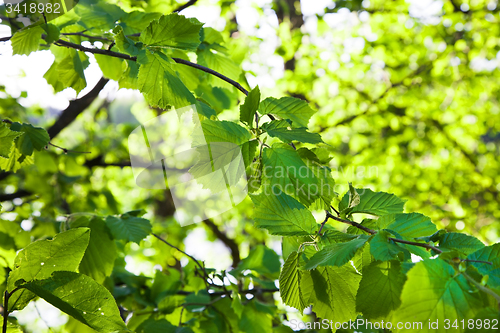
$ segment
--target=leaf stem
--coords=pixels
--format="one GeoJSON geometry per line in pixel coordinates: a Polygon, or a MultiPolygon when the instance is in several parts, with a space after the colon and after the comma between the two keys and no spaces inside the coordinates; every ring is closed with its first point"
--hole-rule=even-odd
{"type": "Polygon", "coordinates": [[[372,235],[377,233],[376,231],[368,228],[356,222],[340,218],[335,216],[329,212],[327,210],[327,217],[340,222],[348,224],[364,231],[372,235]]]}
{"type": "Polygon", "coordinates": [[[8,304],[10,296],[18,290],[21,289],[18,287],[13,290],[13,291],[9,293],[7,289],[5,290],[4,295],[3,314],[3,320],[2,333],[6,333],[7,332],[8,320],[9,312],[8,307],[9,305],[8,304]]]}
{"type": "MultiPolygon", "coordinates": [[[[327,210],[327,218],[331,218],[334,220],[344,223],[348,224],[364,231],[372,235],[376,234],[378,232],[374,230],[366,227],[356,222],[340,218],[333,215],[329,212],[327,210]]],[[[393,241],[399,243],[416,246],[421,247],[428,249],[431,249],[438,253],[442,253],[443,251],[436,247],[425,243],[421,243],[409,241],[404,240],[391,237],[388,239],[393,241]]],[[[323,222],[324,223],[327,221],[323,222]]]]}
{"type": "Polygon", "coordinates": [[[168,242],[164,239],[158,235],[154,233],[152,233],[152,235],[162,242],[171,247],[177,250],[185,255],[194,261],[200,269],[204,274],[206,278],[208,278],[208,274],[207,274],[205,269],[199,261],[191,255],[183,251],[179,248],[168,242]]]}
{"type": "Polygon", "coordinates": [[[462,275],[477,288],[487,294],[495,298],[498,303],[498,304],[500,308],[500,295],[497,294],[493,291],[487,287],[479,283],[474,279],[464,272],[461,272],[462,275]]]}
{"type": "Polygon", "coordinates": [[[425,243],[421,243],[403,240],[402,239],[398,239],[391,237],[387,238],[392,241],[409,245],[417,246],[429,249],[431,249],[438,253],[442,253],[443,251],[436,247],[425,243]]]}

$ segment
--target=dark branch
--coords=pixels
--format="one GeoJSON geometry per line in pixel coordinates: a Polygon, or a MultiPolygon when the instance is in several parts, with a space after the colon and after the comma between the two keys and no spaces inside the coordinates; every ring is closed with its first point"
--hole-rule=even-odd
{"type": "Polygon", "coordinates": [[[177,58],[171,58],[177,63],[184,64],[203,71],[210,74],[215,76],[229,83],[235,87],[246,95],[248,95],[248,91],[244,88],[237,82],[209,68],[193,63],[183,59],[177,58]]]}
{"type": "MultiPolygon", "coordinates": [[[[89,52],[89,53],[106,55],[123,59],[133,61],[137,61],[137,57],[133,57],[126,54],[121,53],[102,49],[90,48],[85,47],[81,45],[61,40],[59,40],[54,44],[61,46],[63,46],[79,50],[85,52],[89,52]]],[[[189,66],[198,69],[215,76],[229,83],[235,87],[246,95],[248,95],[248,91],[244,88],[237,82],[211,69],[204,66],[199,65],[183,59],[177,58],[172,58],[175,62],[181,64],[189,66]]]]}
{"type": "Polygon", "coordinates": [[[9,194],[0,194],[0,202],[9,201],[11,201],[15,199],[20,198],[26,197],[31,195],[34,194],[26,190],[19,190],[19,191],[9,194]]]}
{"type": "Polygon", "coordinates": [[[88,48],[83,46],[79,44],[69,42],[60,39],[54,43],[59,46],[63,46],[79,50],[80,51],[96,54],[106,55],[115,57],[127,60],[136,61],[136,57],[133,57],[126,54],[121,53],[108,50],[93,48],[88,48]]]}
{"type": "Polygon", "coordinates": [[[438,253],[442,253],[443,251],[436,247],[425,243],[421,243],[403,240],[390,237],[388,239],[393,241],[396,242],[409,245],[417,246],[429,249],[431,249],[438,253]]]}
{"type": "Polygon", "coordinates": [[[208,276],[202,264],[195,258],[187,253],[183,251],[179,248],[168,242],[164,239],[158,235],[154,233],[152,233],[152,235],[162,242],[171,247],[177,250],[185,255],[195,262],[197,265],[201,270],[206,277],[208,277],[208,276]]]}
{"type": "Polygon", "coordinates": [[[84,37],[90,39],[100,40],[109,42],[113,41],[105,37],[93,36],[85,34],[81,32],[77,32],[75,33],[61,33],[61,35],[68,36],[79,36],[84,37]]]}
{"type": "MultiPolygon", "coordinates": [[[[252,289],[247,289],[239,291],[239,294],[247,294],[256,295],[266,293],[272,293],[277,292],[280,290],[276,288],[254,288],[252,289]]],[[[217,292],[209,293],[209,295],[213,296],[230,295],[231,291],[219,291],[221,292],[217,292]]],[[[175,294],[182,295],[188,295],[193,294],[193,292],[183,291],[179,291],[175,294]]]]}
{"type": "Polygon", "coordinates": [[[216,237],[220,240],[228,247],[231,252],[232,260],[232,268],[236,268],[241,260],[240,256],[239,247],[237,243],[232,239],[228,237],[225,233],[221,231],[215,223],[209,219],[203,221],[204,224],[213,232],[216,237]]]}
{"type": "Polygon", "coordinates": [[[340,222],[348,224],[364,231],[370,234],[376,234],[376,231],[368,228],[356,222],[340,218],[333,215],[329,212],[327,210],[327,217],[340,222]]]}
{"type": "MultiPolygon", "coordinates": [[[[348,224],[366,232],[373,235],[377,233],[377,231],[368,228],[356,222],[340,218],[333,215],[329,212],[328,211],[326,212],[327,216],[323,224],[327,221],[328,218],[332,218],[334,220],[344,223],[348,224]]],[[[400,243],[410,245],[422,247],[424,248],[431,249],[438,253],[442,253],[443,251],[436,247],[425,243],[421,243],[403,240],[390,237],[389,240],[400,243]]]]}
{"type": "Polygon", "coordinates": [[[98,82],[94,88],[86,95],[78,99],[70,101],[69,105],[61,114],[54,124],[47,131],[51,139],[55,137],[66,127],[70,124],[98,97],[99,93],[103,88],[109,80],[103,77],[98,82]]]}
{"type": "Polygon", "coordinates": [[[198,1],[196,0],[191,0],[189,1],[185,4],[180,6],[173,11],[174,12],[179,12],[193,5],[198,1]]]}

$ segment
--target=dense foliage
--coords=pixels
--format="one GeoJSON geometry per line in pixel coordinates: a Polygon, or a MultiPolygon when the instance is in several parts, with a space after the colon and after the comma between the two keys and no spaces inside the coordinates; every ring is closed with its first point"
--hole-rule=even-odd
{"type": "MultiPolygon", "coordinates": [[[[500,284],[500,247],[497,228],[499,191],[498,158],[498,68],[488,66],[500,49],[497,3],[444,3],[436,13],[419,17],[406,2],[340,1],[316,14],[301,15],[299,2],[277,1],[271,5],[278,21],[276,32],[280,42],[275,51],[286,68],[282,76],[269,77],[273,84],[250,87],[251,71],[242,70],[258,49],[259,38],[239,31],[232,12],[239,5],[226,2],[219,4],[227,26],[219,31],[178,13],[186,7],[171,2],[102,1],[84,0],[60,17],[27,16],[37,21],[22,29],[9,6],[1,6],[2,23],[11,27],[12,36],[1,40],[11,44],[13,54],[30,56],[49,51],[55,60],[43,77],[57,93],[70,88],[81,94],[61,112],[23,104],[23,95],[10,96],[8,86],[2,89],[0,135],[1,202],[0,229],[0,285],[4,333],[35,330],[15,318],[41,298],[69,316],[65,323],[49,329],[60,332],[290,332],[292,328],[352,332],[395,331],[491,331],[499,328],[500,284]],[[168,111],[192,105],[197,111],[206,145],[231,144],[242,153],[243,165],[225,179],[233,184],[247,174],[249,197],[233,209],[200,223],[182,227],[173,216],[175,207],[170,190],[138,188],[129,161],[127,137],[137,126],[168,111]],[[191,255],[199,244],[188,239],[202,228],[210,241],[223,243],[232,259],[215,269],[191,255]],[[145,100],[127,101],[99,99],[99,94],[111,79],[122,88],[141,91],[145,100]],[[104,76],[89,91],[85,71],[94,58],[104,76]],[[475,236],[456,232],[464,227],[475,236]],[[360,326],[342,325],[353,320],[360,326]]],[[[206,166],[224,168],[228,156],[208,155],[188,171],[208,188],[218,188],[220,182],[207,178],[206,166]]]]}

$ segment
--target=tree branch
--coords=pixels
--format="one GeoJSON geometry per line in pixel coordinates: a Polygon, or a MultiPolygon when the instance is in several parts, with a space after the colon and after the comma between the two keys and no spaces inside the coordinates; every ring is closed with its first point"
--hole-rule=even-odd
{"type": "Polygon", "coordinates": [[[495,298],[498,303],[499,307],[500,307],[500,296],[490,289],[477,282],[477,281],[464,272],[461,272],[462,275],[478,289],[491,296],[495,298]]]}
{"type": "Polygon", "coordinates": [[[327,211],[326,213],[328,218],[330,218],[337,221],[348,224],[364,231],[372,235],[377,233],[376,231],[368,228],[356,222],[340,218],[333,215],[329,212],[327,211]]]}
{"type": "Polygon", "coordinates": [[[77,32],[75,33],[61,33],[61,35],[66,36],[79,36],[84,37],[90,39],[100,40],[110,42],[112,42],[113,41],[105,37],[95,36],[88,35],[83,33],[84,32],[77,32]]]}
{"type": "MultiPolygon", "coordinates": [[[[348,224],[366,232],[372,235],[376,234],[378,232],[376,231],[368,228],[356,222],[340,218],[333,215],[330,212],[326,211],[327,216],[325,220],[322,224],[326,223],[327,219],[330,218],[337,221],[348,224]]],[[[427,249],[431,249],[438,253],[442,253],[443,251],[436,247],[425,243],[421,243],[403,240],[390,237],[389,240],[399,243],[416,246],[422,247],[427,249]]],[[[320,232],[322,229],[321,227],[320,232]]]]}
{"type": "Polygon", "coordinates": [[[189,1],[185,4],[180,6],[173,11],[173,12],[177,12],[177,13],[193,5],[198,1],[196,0],[191,0],[189,1]]]}
{"type": "Polygon", "coordinates": [[[9,201],[11,201],[15,199],[20,198],[26,197],[32,195],[33,193],[26,190],[21,189],[16,192],[9,194],[0,194],[0,202],[9,201]]]}
{"type": "Polygon", "coordinates": [[[158,235],[154,233],[152,233],[152,235],[162,242],[171,247],[177,250],[185,255],[195,262],[199,268],[200,268],[204,275],[208,278],[208,274],[206,273],[205,269],[197,259],[187,253],[183,251],[179,248],[168,242],[164,239],[158,235]]]}
{"type": "Polygon", "coordinates": [[[213,232],[216,237],[220,240],[228,247],[231,252],[232,260],[232,268],[236,268],[241,260],[240,255],[239,247],[237,243],[232,239],[228,237],[225,233],[221,231],[215,223],[209,219],[203,221],[204,224],[213,232]]]}
{"type": "Polygon", "coordinates": [[[391,237],[387,238],[392,241],[396,242],[409,245],[417,246],[429,249],[431,249],[438,253],[442,253],[443,251],[436,247],[425,243],[421,243],[403,240],[402,239],[398,239],[391,237]]]}
{"type": "Polygon", "coordinates": [[[113,51],[102,49],[94,48],[90,48],[83,46],[79,44],[73,43],[59,39],[55,42],[53,43],[59,46],[63,46],[85,52],[96,54],[106,55],[123,59],[128,60],[135,61],[138,59],[135,57],[133,57],[129,55],[113,51]]]}
{"type": "Polygon", "coordinates": [[[47,131],[51,139],[55,137],[65,128],[75,120],[98,96],[101,90],[102,90],[109,80],[103,77],[102,77],[91,91],[84,96],[78,99],[70,101],[69,105],[61,114],[54,124],[47,131]]]}
{"type": "MultiPolygon", "coordinates": [[[[113,51],[93,48],[88,48],[81,45],[69,42],[59,39],[55,44],[59,46],[63,46],[79,50],[85,52],[96,54],[106,55],[123,59],[133,61],[137,61],[137,57],[129,56],[129,55],[113,51]]],[[[237,82],[211,69],[201,65],[193,63],[189,61],[183,59],[177,58],[172,58],[175,62],[181,64],[189,66],[205,72],[215,76],[229,83],[235,87],[246,95],[248,95],[248,91],[244,88],[237,82]]]]}

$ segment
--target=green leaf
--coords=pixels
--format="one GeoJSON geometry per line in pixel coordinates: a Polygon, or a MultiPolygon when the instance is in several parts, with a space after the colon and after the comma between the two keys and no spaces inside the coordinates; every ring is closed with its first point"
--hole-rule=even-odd
{"type": "Polygon", "coordinates": [[[251,90],[246,98],[244,103],[240,105],[240,121],[252,128],[254,127],[254,120],[255,114],[259,106],[260,102],[260,90],[258,86],[251,90]]]}
{"type": "Polygon", "coordinates": [[[122,52],[132,56],[137,56],[139,53],[139,48],[133,40],[125,36],[122,26],[116,26],[113,30],[116,46],[120,52],[122,52]]]}
{"type": "Polygon", "coordinates": [[[288,145],[279,143],[275,143],[271,148],[265,148],[263,151],[263,168],[264,172],[263,185],[263,191],[266,193],[278,194],[282,192],[295,197],[301,202],[308,206],[318,198],[319,198],[320,190],[318,186],[318,180],[314,174],[302,160],[296,151],[288,145]]]}
{"type": "Polygon", "coordinates": [[[247,168],[251,165],[254,159],[256,154],[256,150],[259,144],[260,143],[256,140],[251,140],[241,145],[241,151],[243,158],[246,169],[247,168]]]}
{"type": "Polygon", "coordinates": [[[436,225],[432,223],[430,218],[424,215],[417,213],[412,213],[408,214],[390,214],[382,216],[377,220],[377,225],[379,229],[389,229],[394,231],[403,237],[408,238],[416,238],[431,235],[437,231],[436,225]]]}
{"type": "Polygon", "coordinates": [[[87,227],[91,229],[90,241],[84,256],[79,267],[79,272],[89,276],[99,283],[103,283],[106,277],[110,276],[113,269],[117,252],[115,243],[111,236],[111,234],[104,221],[98,217],[88,217],[84,216],[69,222],[69,227],[74,228],[87,227]]]}
{"type": "MultiPolygon", "coordinates": [[[[470,292],[471,288],[468,284],[466,280],[461,274],[457,274],[451,265],[440,259],[432,259],[419,262],[407,273],[407,280],[404,285],[401,297],[402,302],[401,306],[395,313],[393,322],[422,322],[424,329],[428,328],[429,320],[434,323],[437,319],[441,325],[447,318],[452,324],[455,320],[459,321],[474,318],[475,315],[482,306],[482,302],[478,294],[470,292]]],[[[459,329],[455,332],[464,332],[459,324],[459,329]]],[[[443,326],[440,326],[439,332],[444,332],[443,326]]],[[[406,330],[402,329],[395,332],[403,332],[406,330]]]]}
{"type": "Polygon", "coordinates": [[[345,322],[355,319],[357,315],[356,308],[356,294],[361,278],[361,276],[352,265],[345,265],[341,267],[319,267],[315,270],[309,271],[305,271],[301,282],[302,290],[309,291],[310,295],[305,295],[307,304],[312,304],[312,310],[318,317],[336,322],[345,322]]]}
{"type": "Polygon", "coordinates": [[[148,236],[151,232],[152,228],[150,221],[146,219],[138,217],[126,213],[119,216],[108,216],[105,220],[106,224],[114,238],[124,240],[128,242],[134,242],[139,244],[141,240],[148,236]]]}
{"type": "Polygon", "coordinates": [[[21,133],[17,131],[12,131],[5,123],[1,123],[0,126],[0,156],[6,158],[8,158],[10,153],[12,149],[13,143],[16,138],[22,134],[23,133],[21,133]]]}
{"type": "Polygon", "coordinates": [[[485,247],[483,243],[475,237],[459,233],[447,233],[442,236],[439,243],[439,247],[441,250],[448,251],[457,250],[463,254],[468,255],[472,253],[485,247]]]}
{"type": "Polygon", "coordinates": [[[331,170],[329,167],[321,165],[318,158],[315,153],[310,150],[306,148],[301,148],[297,150],[297,152],[307,166],[313,173],[317,180],[318,192],[319,198],[314,204],[314,209],[330,210],[331,205],[333,198],[337,197],[337,193],[335,191],[335,180],[333,179],[331,170]]]}
{"type": "Polygon", "coordinates": [[[201,131],[199,128],[194,130],[193,137],[193,145],[206,145],[206,143],[217,142],[229,142],[237,145],[241,145],[248,141],[251,137],[251,135],[249,131],[243,127],[233,122],[227,121],[219,121],[206,119],[201,122],[201,131]]]}
{"type": "Polygon", "coordinates": [[[44,33],[44,29],[40,26],[30,26],[16,32],[11,39],[13,54],[28,55],[32,52],[37,51],[39,48],[40,44],[45,42],[41,38],[42,33],[44,33]]]}
{"type": "Polygon", "coordinates": [[[286,120],[274,120],[269,123],[264,123],[261,128],[266,131],[269,136],[278,138],[285,143],[289,143],[293,141],[297,141],[305,143],[318,143],[323,142],[320,135],[316,133],[312,133],[308,132],[306,127],[292,128],[290,123],[286,120]]]}
{"type": "MultiPolygon", "coordinates": [[[[369,233],[365,231],[354,226],[349,226],[346,231],[348,234],[359,235],[365,235],[369,234],[369,233]]],[[[376,225],[376,221],[375,219],[371,219],[367,218],[369,219],[363,219],[361,223],[360,224],[365,227],[371,229],[375,229],[376,225]]]]}
{"type": "Polygon", "coordinates": [[[154,20],[159,19],[163,14],[156,12],[148,12],[140,11],[136,10],[125,14],[120,17],[121,25],[123,26],[124,32],[126,35],[143,32],[150,24],[154,20]]]}
{"type": "MultiPolygon", "coordinates": [[[[56,235],[53,240],[43,240],[31,243],[24,249],[19,252],[14,262],[14,268],[9,276],[7,284],[7,291],[12,292],[19,283],[48,278],[54,271],[76,271],[84,255],[86,249],[89,243],[90,230],[86,228],[79,228],[81,229],[70,230],[56,235]]],[[[9,310],[20,310],[24,308],[34,296],[34,295],[24,290],[20,290],[11,296],[9,303],[9,310]]]]}
{"type": "Polygon", "coordinates": [[[247,258],[243,259],[239,264],[236,269],[232,270],[230,273],[235,276],[247,269],[252,270],[262,275],[266,275],[270,277],[278,276],[280,269],[281,263],[280,265],[279,257],[273,250],[263,245],[256,245],[250,252],[247,258]]]}
{"type": "Polygon", "coordinates": [[[309,306],[304,298],[301,284],[301,280],[303,271],[299,270],[300,254],[294,251],[288,256],[282,269],[279,280],[280,292],[281,298],[286,305],[296,308],[302,313],[305,307],[309,306]]]}
{"type": "Polygon", "coordinates": [[[310,118],[314,113],[306,101],[291,97],[283,97],[278,99],[270,97],[261,102],[258,110],[260,114],[264,115],[267,114],[272,114],[280,117],[284,119],[291,119],[293,127],[307,127],[310,118]]]}
{"type": "Polygon", "coordinates": [[[193,305],[187,305],[186,304],[185,309],[191,312],[200,312],[204,311],[211,300],[210,296],[207,291],[203,290],[197,293],[193,293],[188,295],[185,299],[185,303],[190,304],[190,303],[193,305]]]}
{"type": "Polygon", "coordinates": [[[213,142],[208,145],[204,145],[196,147],[198,155],[198,159],[194,165],[189,169],[189,173],[195,178],[198,183],[203,185],[203,188],[208,189],[215,193],[225,190],[231,191],[229,188],[237,184],[245,173],[245,167],[240,146],[229,142],[213,142]]]}
{"type": "Polygon", "coordinates": [[[342,243],[338,243],[331,245],[326,246],[320,251],[313,255],[303,268],[303,269],[308,270],[314,269],[320,266],[335,266],[340,267],[344,265],[350,261],[354,256],[359,249],[366,243],[369,238],[365,235],[361,235],[356,239],[342,243]]]}
{"type": "Polygon", "coordinates": [[[386,261],[396,259],[399,253],[405,252],[409,255],[408,251],[394,242],[387,238],[392,237],[387,231],[381,229],[370,241],[370,250],[372,255],[374,256],[375,260],[386,261]]]}
{"type": "Polygon", "coordinates": [[[141,323],[134,332],[141,333],[154,333],[158,332],[167,333],[177,333],[177,328],[168,321],[165,319],[159,319],[149,318],[141,323]]]}
{"type": "Polygon", "coordinates": [[[258,311],[255,305],[255,301],[250,301],[245,307],[243,312],[242,317],[239,323],[239,327],[242,332],[249,333],[273,333],[272,323],[272,319],[270,315],[263,312],[258,311]]]}
{"type": "MultiPolygon", "coordinates": [[[[241,68],[236,64],[228,57],[221,53],[207,48],[200,48],[197,52],[197,63],[224,75],[229,78],[236,80],[238,79],[241,73],[241,68]]],[[[206,81],[212,86],[220,87],[228,89],[232,89],[234,88],[231,84],[212,75],[206,76],[206,81]]]]}
{"type": "Polygon", "coordinates": [[[401,304],[400,296],[406,279],[404,274],[402,274],[399,261],[388,261],[386,262],[374,262],[367,267],[363,269],[363,274],[356,297],[356,307],[358,311],[362,313],[364,318],[371,320],[382,319],[388,316],[390,312],[396,310],[401,304]]]}
{"type": "Polygon", "coordinates": [[[124,68],[125,68],[123,73],[120,79],[119,80],[119,88],[132,89],[138,89],[138,83],[137,85],[138,80],[139,66],[137,63],[138,62],[126,60],[123,64],[124,68]]]}
{"type": "Polygon", "coordinates": [[[0,168],[6,171],[10,171],[17,172],[20,168],[24,166],[33,164],[33,157],[24,155],[14,146],[9,155],[9,159],[0,158],[0,168]]]}
{"type": "Polygon", "coordinates": [[[169,105],[179,108],[191,105],[196,104],[196,100],[192,94],[178,77],[175,70],[177,65],[167,56],[160,52],[152,53],[146,50],[145,63],[140,66],[138,80],[138,87],[140,91],[144,93],[151,106],[157,106],[161,108],[165,108],[169,105]]]}
{"type": "Polygon", "coordinates": [[[124,70],[123,62],[126,60],[110,56],[105,55],[95,54],[95,58],[102,72],[104,77],[117,81],[122,77],[124,70]]]}
{"type": "Polygon", "coordinates": [[[38,127],[34,127],[33,125],[24,123],[22,124],[16,122],[11,125],[11,130],[23,133],[23,134],[17,141],[17,146],[23,155],[32,156],[34,149],[41,151],[49,142],[50,138],[46,130],[38,127]]]}
{"type": "Polygon", "coordinates": [[[73,49],[67,49],[61,50],[57,49],[53,50],[52,48],[56,48],[58,46],[52,46],[51,51],[56,54],[56,59],[44,76],[48,83],[52,85],[55,92],[59,92],[69,87],[73,88],[78,93],[85,88],[87,84],[84,73],[84,69],[88,64],[88,57],[82,52],[78,52],[73,49]]]}
{"type": "Polygon", "coordinates": [[[200,37],[199,39],[200,30],[203,24],[193,18],[186,18],[176,13],[162,16],[157,20],[151,22],[144,32],[141,32],[140,41],[149,46],[176,48],[191,50],[195,50],[200,43],[200,37]]]}
{"type": "Polygon", "coordinates": [[[23,285],[23,289],[24,287],[67,314],[101,333],[112,332],[126,329],[125,323],[121,319],[119,310],[111,293],[105,288],[86,275],[70,272],[61,271],[59,272],[54,272],[50,278],[40,280],[36,280],[23,285]]]}
{"type": "Polygon", "coordinates": [[[432,241],[433,242],[438,242],[441,237],[446,233],[446,230],[442,229],[440,229],[433,234],[429,236],[421,237],[415,237],[415,240],[420,241],[427,242],[427,243],[432,241]]]}
{"type": "Polygon", "coordinates": [[[299,202],[285,193],[281,193],[277,195],[261,193],[262,194],[251,196],[256,208],[254,212],[253,218],[256,222],[257,227],[268,229],[269,233],[275,235],[282,235],[286,236],[295,235],[310,235],[314,234],[318,226],[313,216],[309,210],[299,202]]]}
{"type": "Polygon", "coordinates": [[[116,5],[101,1],[80,1],[79,5],[74,7],[74,11],[80,18],[77,23],[93,34],[97,34],[106,32],[112,29],[116,26],[116,22],[126,13],[121,8],[116,5]]]}
{"type": "Polygon", "coordinates": [[[51,44],[59,39],[60,35],[60,31],[58,27],[53,24],[49,23],[48,24],[44,24],[41,26],[45,32],[46,34],[45,43],[47,44],[51,44]]]}
{"type": "Polygon", "coordinates": [[[468,255],[466,259],[473,260],[477,260],[482,261],[491,262],[491,265],[486,263],[468,262],[468,264],[473,266],[484,276],[488,275],[489,277],[487,285],[499,291],[500,291],[500,243],[498,243],[493,245],[482,248],[468,255]]]}
{"type": "Polygon", "coordinates": [[[228,287],[229,290],[231,290],[231,296],[232,300],[231,303],[231,307],[240,320],[244,309],[244,306],[241,299],[241,294],[240,296],[238,285],[231,283],[228,287]]]}
{"type": "Polygon", "coordinates": [[[332,245],[338,243],[346,242],[354,239],[358,237],[357,236],[350,234],[345,233],[334,229],[330,226],[327,223],[323,229],[324,231],[320,238],[321,239],[321,243],[327,245],[332,245]]]}
{"type": "Polygon", "coordinates": [[[344,195],[339,205],[340,212],[344,216],[354,213],[362,213],[371,214],[379,216],[395,213],[402,213],[405,202],[393,194],[382,192],[374,192],[367,188],[363,189],[354,189],[359,196],[360,203],[355,205],[354,206],[354,201],[349,201],[352,196],[349,192],[344,195]]]}

